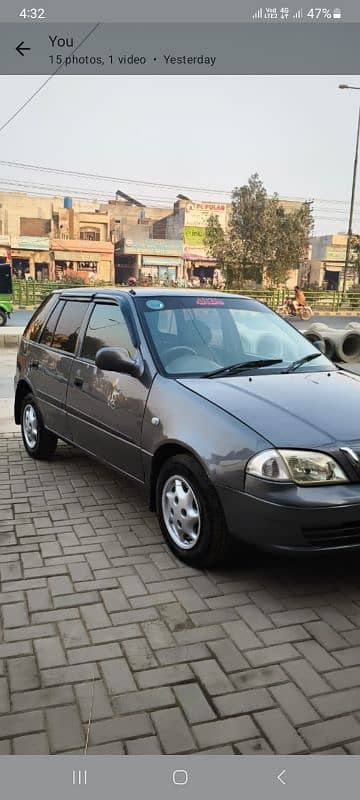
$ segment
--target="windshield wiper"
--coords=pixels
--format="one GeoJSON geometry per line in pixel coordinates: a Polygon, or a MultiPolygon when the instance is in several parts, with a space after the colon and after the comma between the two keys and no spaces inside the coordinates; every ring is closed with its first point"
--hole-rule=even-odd
{"type": "Polygon", "coordinates": [[[282,363],[283,359],[257,359],[255,360],[251,360],[246,362],[242,362],[218,369],[202,376],[202,377],[207,378],[219,377],[235,375],[241,372],[250,368],[256,368],[268,366],[275,364],[282,363]]]}
{"type": "Polygon", "coordinates": [[[285,370],[284,371],[285,373],[289,373],[294,371],[304,364],[313,360],[321,356],[323,354],[319,352],[320,353],[310,354],[292,362],[289,367],[285,370]]]}

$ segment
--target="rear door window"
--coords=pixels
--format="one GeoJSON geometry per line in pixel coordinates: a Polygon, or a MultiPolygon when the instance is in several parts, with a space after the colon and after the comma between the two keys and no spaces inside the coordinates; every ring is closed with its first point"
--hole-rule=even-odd
{"type": "Polygon", "coordinates": [[[56,327],[57,322],[64,306],[64,301],[59,301],[50,315],[44,326],[39,340],[40,344],[51,346],[54,332],[56,327]]]}
{"type": "Polygon", "coordinates": [[[26,328],[23,335],[24,340],[37,341],[44,324],[51,311],[58,299],[58,294],[54,294],[48,296],[39,307],[31,319],[26,328]]]}
{"type": "Polygon", "coordinates": [[[55,332],[52,341],[52,348],[58,349],[67,353],[74,354],[81,325],[83,321],[86,312],[89,306],[88,302],[74,301],[67,301],[63,309],[55,329],[55,332]]]}

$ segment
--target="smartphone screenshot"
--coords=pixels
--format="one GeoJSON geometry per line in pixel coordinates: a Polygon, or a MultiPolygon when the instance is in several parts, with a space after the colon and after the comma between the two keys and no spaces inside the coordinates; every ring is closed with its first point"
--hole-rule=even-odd
{"type": "Polygon", "coordinates": [[[243,797],[249,800],[357,797],[360,763],[360,222],[358,159],[360,131],[360,6],[353,0],[329,8],[223,0],[197,0],[167,3],[162,0],[47,2],[39,8],[3,0],[0,11],[0,774],[3,794],[34,799],[145,797],[154,800],[243,797]]]}

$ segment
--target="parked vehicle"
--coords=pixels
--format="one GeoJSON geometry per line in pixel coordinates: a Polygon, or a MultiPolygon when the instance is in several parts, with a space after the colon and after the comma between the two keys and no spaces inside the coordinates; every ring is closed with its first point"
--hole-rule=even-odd
{"type": "Polygon", "coordinates": [[[278,308],[278,313],[284,316],[294,315],[298,317],[303,320],[309,320],[313,315],[313,311],[309,305],[299,306],[294,311],[293,301],[288,297],[283,304],[278,308]]]}
{"type": "Polygon", "coordinates": [[[12,276],[11,265],[8,263],[0,263],[0,326],[5,326],[13,309],[12,280],[12,276]]]}
{"type": "Polygon", "coordinates": [[[268,550],[300,553],[360,547],[360,379],[331,363],[317,348],[266,306],[249,298],[212,292],[139,288],[127,290],[58,289],[39,307],[25,330],[18,353],[15,383],[15,420],[21,427],[25,447],[31,458],[46,459],[54,454],[58,438],[68,441],[146,487],[151,509],[156,510],[166,543],[177,556],[191,565],[208,566],[221,560],[231,536],[268,550]]]}

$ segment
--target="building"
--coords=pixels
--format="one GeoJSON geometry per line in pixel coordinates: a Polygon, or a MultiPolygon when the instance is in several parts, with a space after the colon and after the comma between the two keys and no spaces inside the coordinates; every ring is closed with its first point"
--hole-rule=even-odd
{"type": "Polygon", "coordinates": [[[110,234],[110,217],[106,210],[102,211],[98,202],[74,201],[70,198],[33,197],[22,193],[9,193],[1,192],[0,197],[0,258],[5,257],[12,262],[14,276],[18,278],[30,277],[35,280],[54,280],[63,278],[65,272],[86,273],[87,278],[106,282],[114,282],[114,248],[110,234]]]}
{"type": "MultiPolygon", "coordinates": [[[[308,283],[317,285],[329,289],[342,290],[343,286],[343,274],[346,254],[347,238],[347,234],[341,232],[340,234],[319,236],[312,239],[312,249],[310,266],[310,270],[308,276],[308,283]]],[[[347,276],[346,283],[351,285],[354,280],[354,273],[350,266],[347,276]]]]}
{"type": "Polygon", "coordinates": [[[183,258],[183,276],[187,281],[194,277],[203,277],[212,279],[216,261],[209,255],[205,242],[206,229],[210,216],[215,215],[224,231],[226,231],[231,208],[231,204],[213,202],[209,201],[198,202],[179,194],[171,214],[153,225],[154,236],[181,241],[183,246],[182,254],[183,258]]]}
{"type": "Polygon", "coordinates": [[[156,239],[144,238],[135,240],[128,236],[118,242],[115,247],[115,283],[126,283],[130,276],[139,279],[145,279],[151,282],[166,280],[183,280],[183,242],[179,239],[156,239]]]}
{"type": "MultiPolygon", "coordinates": [[[[21,236],[50,236],[53,230],[54,217],[64,206],[67,199],[62,196],[35,196],[22,192],[0,192],[0,235],[21,236]]],[[[70,200],[73,211],[87,211],[94,212],[100,209],[100,203],[96,201],[70,200]]]]}
{"type": "Polygon", "coordinates": [[[108,203],[102,203],[100,207],[101,212],[107,213],[109,217],[110,231],[110,236],[113,242],[117,242],[127,236],[139,240],[157,237],[164,238],[164,219],[171,213],[172,209],[170,208],[154,206],[146,206],[134,198],[119,190],[116,193],[115,200],[109,200],[108,203]],[[158,223],[158,231],[155,235],[153,228],[155,223],[158,223]]]}

